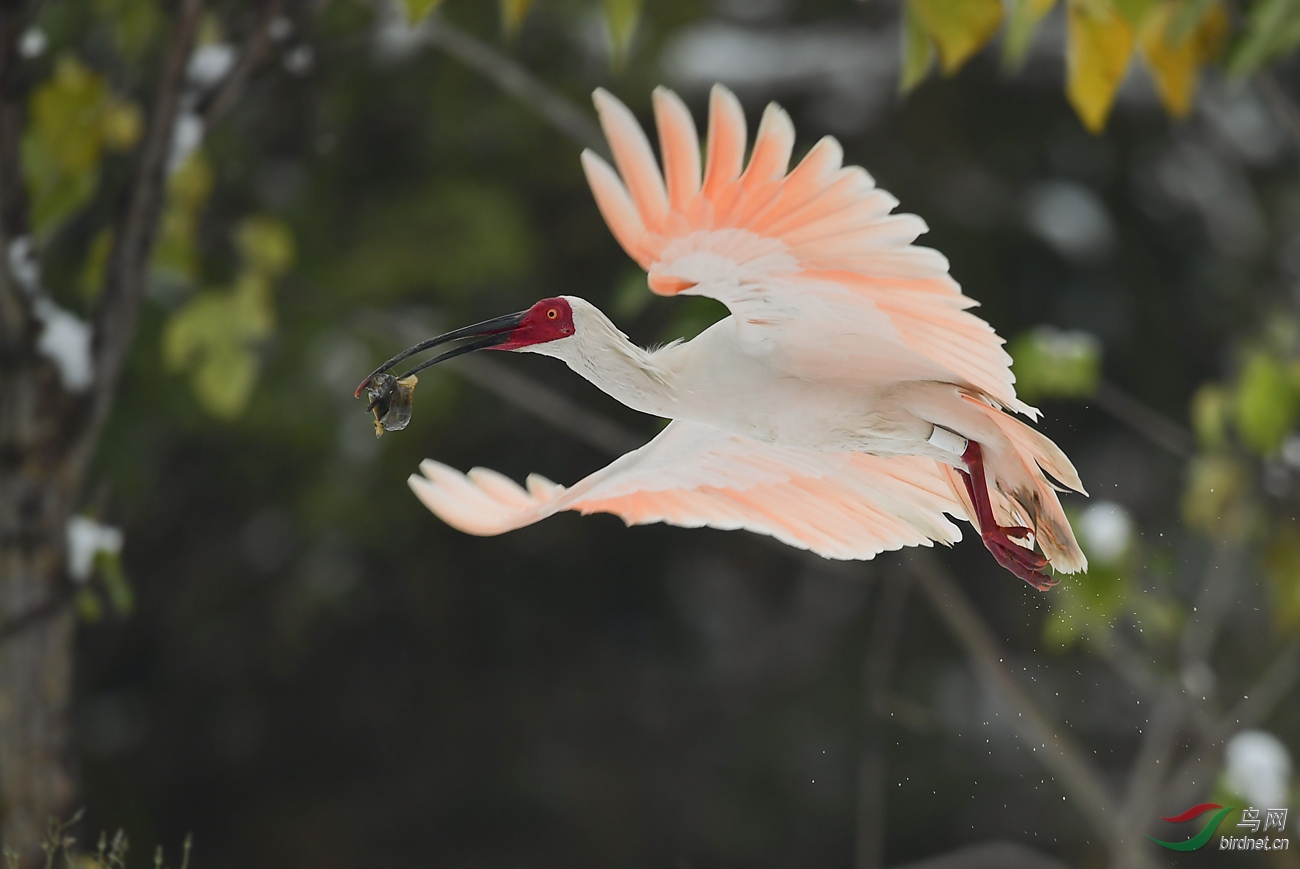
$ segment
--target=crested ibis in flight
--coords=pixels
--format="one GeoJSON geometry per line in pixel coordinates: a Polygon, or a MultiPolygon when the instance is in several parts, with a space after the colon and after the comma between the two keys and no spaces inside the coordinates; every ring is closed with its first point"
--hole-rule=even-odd
{"type": "Polygon", "coordinates": [[[1083,493],[1077,470],[1053,442],[1011,414],[1039,415],[1017,397],[1003,340],[971,308],[941,253],[912,244],[927,226],[915,215],[891,213],[897,204],[861,167],[843,167],[841,146],[831,137],[822,138],[793,169],[787,168],[796,136],[789,115],[774,103],[765,111],[746,164],[746,120],[736,97],[719,85],[711,93],[704,158],[691,115],[675,93],[659,87],[653,99],[663,169],[632,112],[603,89],[593,96],[615,165],[586,150],[581,160],[600,211],[623,249],[648,273],[649,289],[660,295],[703,295],[722,301],[731,313],[693,339],[646,350],[633,343],[596,306],[573,295],[543,299],[527,310],[428,339],[393,358],[363,382],[379,424],[400,429],[409,418],[412,380],[398,380],[387,370],[415,352],[462,341],[414,370],[478,349],[524,351],[555,357],[625,406],[672,421],[656,438],[568,488],[533,474],[523,487],[487,468],[462,473],[429,459],[408,482],[418,498],[445,522],[468,533],[495,536],[564,510],[614,513],[629,522],[752,530],[833,559],[868,559],[882,551],[961,539],[951,517],[971,522],[999,564],[1041,591],[1057,583],[1048,569],[1069,574],[1087,567],[1058,498],[1055,482],[1083,493]]]}

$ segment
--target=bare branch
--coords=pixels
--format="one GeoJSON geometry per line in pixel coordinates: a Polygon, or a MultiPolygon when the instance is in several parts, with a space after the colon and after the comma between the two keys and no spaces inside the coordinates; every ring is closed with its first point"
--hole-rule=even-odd
{"type": "Polygon", "coordinates": [[[266,57],[271,44],[270,31],[272,24],[280,14],[285,0],[267,0],[260,5],[259,15],[242,48],[236,63],[217,90],[200,109],[205,129],[209,129],[229,111],[243,95],[254,73],[266,57]]]}
{"type": "Polygon", "coordinates": [[[1262,70],[1254,76],[1255,88],[1279,124],[1289,136],[1293,149],[1300,155],[1300,110],[1292,99],[1284,90],[1270,71],[1262,70]]]}
{"type": "Polygon", "coordinates": [[[638,448],[647,442],[648,436],[639,436],[600,414],[592,412],[560,393],[496,361],[486,358],[470,358],[459,361],[459,372],[468,380],[539,418],[558,430],[608,455],[617,456],[638,448]]]}
{"type": "Polygon", "coordinates": [[[430,43],[481,75],[540,115],[554,127],[582,146],[604,155],[608,153],[600,128],[592,119],[590,114],[540,80],[524,67],[467,33],[436,17],[427,23],[427,37],[430,43]]]}
{"type": "Polygon", "coordinates": [[[27,312],[18,287],[9,267],[8,254],[10,242],[27,231],[27,200],[21,171],[20,144],[25,120],[23,92],[19,71],[20,57],[18,47],[24,21],[24,8],[20,0],[0,0],[0,345],[12,348],[17,345],[27,323],[27,312]]]}
{"type": "Polygon", "coordinates": [[[904,559],[938,615],[942,618],[965,649],[986,689],[1005,700],[1016,714],[1009,720],[1020,736],[1031,744],[1040,762],[1054,773],[1063,788],[1100,837],[1107,842],[1116,854],[1127,845],[1117,831],[1120,819],[1098,777],[1076,745],[1048,721],[1028,694],[1003,663],[1005,656],[982,618],[931,551],[915,550],[907,553],[904,559]]]}
{"type": "Polygon", "coordinates": [[[966,846],[938,856],[900,865],[893,869],[1069,869],[1066,864],[1047,854],[1018,842],[1000,841],[966,846]]]}
{"type": "Polygon", "coordinates": [[[78,444],[73,464],[78,474],[87,462],[111,408],[121,372],[132,342],[139,304],[146,283],[150,258],[164,201],[167,166],[181,103],[182,89],[203,8],[203,0],[182,0],[164,61],[159,88],[125,207],[116,225],[103,288],[95,319],[95,379],[90,420],[78,444]]]}
{"type": "MultiPolygon", "coordinates": [[[[1180,731],[1194,702],[1177,682],[1167,680],[1160,692],[1144,730],[1142,744],[1134,761],[1124,804],[1124,815],[1134,833],[1141,832],[1150,818],[1163,788],[1180,731]]],[[[1208,661],[1228,607],[1236,592],[1241,571],[1241,553],[1220,545],[1205,567],[1201,589],[1196,599],[1191,618],[1181,637],[1180,656],[1183,668],[1209,669],[1208,661]]],[[[1212,741],[1216,736],[1205,727],[1208,718],[1203,715],[1197,717],[1202,735],[1212,741]]]]}
{"type": "Polygon", "coordinates": [[[1110,382],[1101,380],[1090,402],[1103,410],[1155,445],[1178,457],[1187,458],[1195,453],[1195,439],[1190,431],[1156,411],[1110,382]]]}
{"type": "Polygon", "coordinates": [[[70,583],[64,583],[43,601],[24,612],[0,624],[0,645],[1,645],[33,628],[38,626],[67,609],[71,604],[75,595],[75,590],[70,583]]]}
{"type": "Polygon", "coordinates": [[[1233,733],[1256,726],[1265,719],[1280,702],[1290,696],[1294,686],[1300,678],[1300,641],[1294,641],[1281,652],[1233,709],[1222,717],[1170,779],[1161,797],[1163,802],[1177,804],[1208,788],[1210,775],[1219,764],[1224,743],[1233,733]]]}

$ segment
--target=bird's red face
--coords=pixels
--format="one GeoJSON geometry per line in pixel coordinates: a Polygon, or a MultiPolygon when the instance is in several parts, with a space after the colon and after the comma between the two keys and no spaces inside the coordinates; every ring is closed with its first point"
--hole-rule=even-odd
{"type": "Polygon", "coordinates": [[[411,369],[402,379],[439,362],[482,349],[519,350],[572,336],[575,330],[571,305],[564,297],[542,299],[527,310],[452,331],[419,343],[395,356],[370,375],[356,390],[357,397],[380,375],[410,356],[439,345],[464,340],[463,343],[432,358],[411,369]]]}
{"type": "Polygon", "coordinates": [[[508,332],[505,341],[485,349],[508,350],[516,350],[572,336],[575,330],[572,310],[568,301],[561,296],[540,300],[523,314],[518,326],[508,332]]]}

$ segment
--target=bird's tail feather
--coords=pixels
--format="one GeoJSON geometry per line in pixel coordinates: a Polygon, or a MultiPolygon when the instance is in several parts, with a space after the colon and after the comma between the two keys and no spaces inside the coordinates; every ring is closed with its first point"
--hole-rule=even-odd
{"type": "MultiPolygon", "coordinates": [[[[995,516],[1000,523],[1032,526],[1040,547],[1055,569],[1065,574],[1086,571],[1087,562],[1057,496],[1058,487],[1048,478],[1049,474],[1070,490],[1086,494],[1076,469],[1060,448],[1044,435],[1007,413],[963,392],[963,397],[990,420],[1007,440],[1008,444],[985,444],[985,459],[995,516]]],[[[957,479],[953,488],[961,494],[963,487],[957,479]]]]}

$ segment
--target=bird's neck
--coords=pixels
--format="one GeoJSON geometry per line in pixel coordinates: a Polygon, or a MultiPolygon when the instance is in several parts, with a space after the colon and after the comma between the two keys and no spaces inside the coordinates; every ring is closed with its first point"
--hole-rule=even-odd
{"type": "Polygon", "coordinates": [[[584,317],[576,335],[551,347],[539,344],[537,351],[560,358],[576,372],[603,391],[634,410],[662,417],[673,417],[676,403],[675,373],[658,351],[645,350],[631,341],[601,313],[593,308],[591,314],[584,317]]]}

